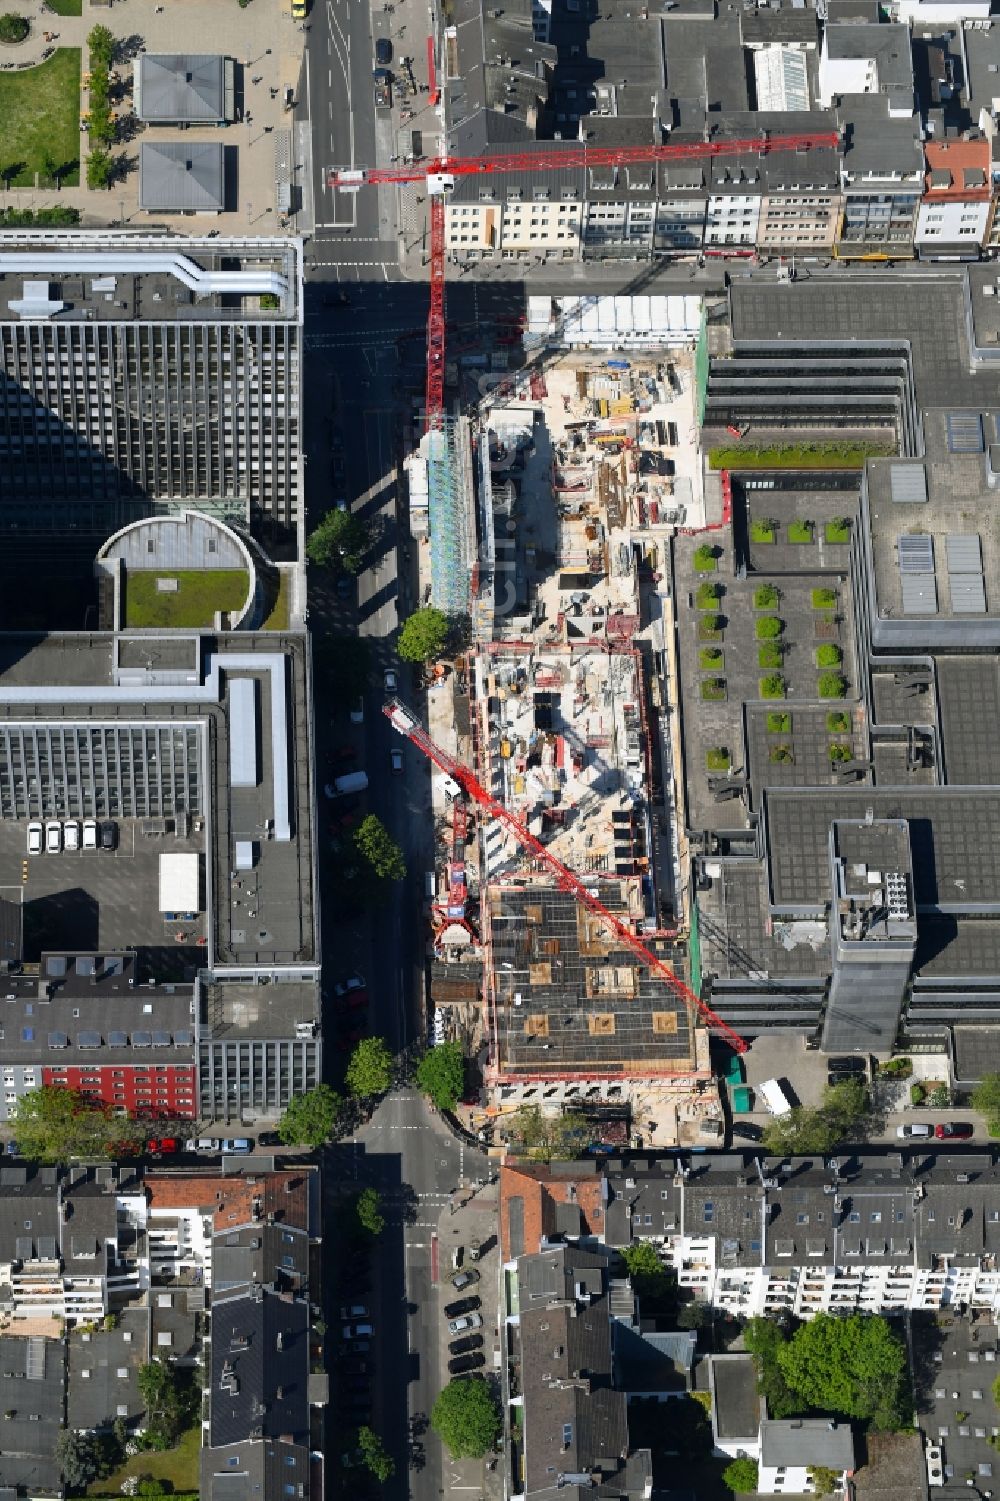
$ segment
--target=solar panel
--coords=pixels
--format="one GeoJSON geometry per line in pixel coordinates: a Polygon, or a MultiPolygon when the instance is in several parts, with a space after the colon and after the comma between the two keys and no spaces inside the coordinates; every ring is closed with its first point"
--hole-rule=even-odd
{"type": "Polygon", "coordinates": [[[133,1048],[149,1048],[152,1044],[152,1033],[145,1031],[140,1031],[132,1033],[132,1044],[133,1048]]]}
{"type": "Polygon", "coordinates": [[[107,957],[104,962],[105,976],[121,975],[124,971],[124,962],[123,957],[107,957]]]}
{"type": "Polygon", "coordinates": [[[55,1260],[57,1255],[57,1244],[55,1236],[38,1236],[38,1251],[40,1259],[51,1260],[55,1260]]]}
{"type": "Polygon", "coordinates": [[[981,414],[974,412],[954,412],[947,414],[946,421],[947,438],[949,451],[953,453],[977,454],[984,452],[984,440],[981,414]]]}
{"type": "Polygon", "coordinates": [[[172,1038],[170,1031],[154,1030],[152,1034],[152,1043],[154,1047],[167,1047],[171,1046],[172,1038]]]}
{"type": "Polygon", "coordinates": [[[68,1046],[68,1035],[62,1032],[55,1031],[48,1034],[48,1044],[50,1048],[61,1048],[68,1046]]]}
{"type": "Polygon", "coordinates": [[[67,964],[66,957],[51,955],[46,957],[45,963],[46,973],[49,975],[58,977],[66,974],[67,964]]]}
{"type": "Polygon", "coordinates": [[[31,1237],[20,1236],[15,1238],[16,1260],[25,1261],[33,1259],[34,1251],[34,1244],[31,1237]]]}
{"type": "Polygon", "coordinates": [[[45,1351],[45,1340],[36,1336],[27,1341],[25,1370],[26,1380],[39,1380],[44,1379],[45,1351]]]}
{"type": "Polygon", "coordinates": [[[78,1045],[82,1048],[93,1049],[102,1047],[102,1034],[98,1032],[88,1031],[80,1031],[77,1037],[78,1045]]]}
{"type": "Polygon", "coordinates": [[[191,1045],[193,1039],[191,1031],[186,1029],[182,1029],[174,1032],[174,1042],[177,1047],[186,1047],[191,1045]]]}
{"type": "Polygon", "coordinates": [[[96,960],[92,957],[86,956],[82,956],[76,959],[76,969],[78,974],[84,976],[93,976],[96,972],[96,960]]]}
{"type": "Polygon", "coordinates": [[[108,1045],[111,1047],[128,1047],[128,1035],[125,1031],[114,1030],[108,1032],[108,1045]]]}
{"type": "Polygon", "coordinates": [[[897,545],[899,566],[901,574],[934,574],[933,538],[927,533],[904,534],[898,538],[897,545]]]}

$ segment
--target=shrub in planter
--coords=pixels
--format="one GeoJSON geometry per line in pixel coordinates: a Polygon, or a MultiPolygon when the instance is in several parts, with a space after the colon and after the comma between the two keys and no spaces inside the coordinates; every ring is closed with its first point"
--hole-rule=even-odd
{"type": "Polygon", "coordinates": [[[709,678],[702,681],[700,687],[701,699],[708,701],[715,701],[724,700],[726,696],[726,683],[724,678],[709,678]]]}
{"type": "Polygon", "coordinates": [[[828,714],[826,720],[826,725],[828,732],[835,734],[849,733],[851,726],[850,716],[845,713],[835,711],[828,714]]]}
{"type": "Polygon", "coordinates": [[[23,42],[29,34],[30,26],[28,21],[23,15],[8,12],[0,16],[0,42],[11,44],[23,42]]]}
{"type": "Polygon", "coordinates": [[[779,672],[763,677],[759,680],[759,691],[762,699],[775,699],[784,698],[786,689],[785,680],[779,672]]]}
{"type": "Polygon", "coordinates": [[[750,532],[752,541],[764,544],[771,544],[775,542],[777,522],[769,518],[755,518],[751,521],[750,532]]]}
{"type": "Polygon", "coordinates": [[[709,610],[714,608],[718,605],[721,595],[721,588],[717,583],[703,582],[699,587],[696,594],[696,605],[699,610],[709,610]]]}
{"type": "Polygon", "coordinates": [[[768,732],[786,734],[791,732],[792,726],[792,717],[790,713],[778,711],[768,711],[766,718],[768,732]]]}
{"type": "Polygon", "coordinates": [[[772,615],[767,615],[758,618],[755,622],[755,635],[758,640],[769,640],[777,638],[783,633],[784,623],[779,617],[772,615]]]}
{"type": "Polygon", "coordinates": [[[706,766],[709,771],[723,771],[728,770],[731,764],[731,758],[728,749],[724,747],[711,747],[706,752],[706,766]]]}
{"type": "Polygon", "coordinates": [[[754,594],[754,605],[756,609],[773,609],[777,607],[779,602],[779,591],[774,585],[766,584],[758,587],[754,594]]]}
{"type": "Polygon", "coordinates": [[[848,518],[831,518],[824,527],[825,539],[827,543],[840,544],[850,542],[850,522],[848,518]]]}
{"type": "Polygon", "coordinates": [[[915,1083],[910,1086],[910,1103],[914,1106],[919,1106],[924,1103],[926,1092],[922,1084],[915,1083]]]}
{"type": "Polygon", "coordinates": [[[828,699],[833,698],[846,698],[847,686],[846,680],[841,673],[834,671],[821,673],[817,683],[819,697],[828,699]]]}
{"type": "Polygon", "coordinates": [[[717,550],[708,544],[701,544],[696,550],[693,556],[693,565],[696,572],[710,572],[715,571],[717,564],[717,550]]]}
{"type": "Polygon", "coordinates": [[[793,544],[811,544],[814,539],[814,530],[813,521],[806,519],[798,519],[790,523],[788,530],[788,541],[793,544]]]}
{"type": "Polygon", "coordinates": [[[700,640],[711,640],[716,639],[722,635],[725,623],[724,619],[721,615],[705,613],[698,618],[698,636],[700,640]]]}
{"type": "Polygon", "coordinates": [[[816,651],[816,662],[819,667],[824,668],[839,667],[843,660],[843,654],[840,647],[832,643],[826,643],[819,646],[816,651]]]}
{"type": "Polygon", "coordinates": [[[837,601],[836,591],[829,588],[816,588],[811,591],[811,599],[812,607],[817,610],[822,610],[835,608],[837,601]]]}
{"type": "Polygon", "coordinates": [[[829,751],[829,758],[831,763],[846,762],[852,759],[852,751],[850,747],[838,742],[831,742],[828,747],[829,751]]]}
{"type": "Polygon", "coordinates": [[[724,664],[724,654],[720,648],[707,647],[700,650],[699,655],[699,666],[704,670],[721,670],[724,664]]]}
{"type": "Polygon", "coordinates": [[[793,762],[793,753],[790,745],[783,743],[771,746],[769,752],[769,761],[774,764],[789,764],[793,762]]]}
{"type": "Polygon", "coordinates": [[[758,647],[758,664],[763,669],[775,669],[781,667],[783,660],[783,650],[779,643],[767,642],[758,647]]]}

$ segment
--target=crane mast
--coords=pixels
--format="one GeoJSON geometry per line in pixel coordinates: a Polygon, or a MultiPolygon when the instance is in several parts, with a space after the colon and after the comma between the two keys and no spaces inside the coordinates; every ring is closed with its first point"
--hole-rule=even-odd
{"type": "Polygon", "coordinates": [[[384,705],[384,712],[395,730],[406,737],[427,757],[458,784],[467,797],[509,830],[521,846],[542,861],[555,876],[559,889],[569,892],[654,974],[666,983],[692,1015],[700,1016],[705,1024],[721,1035],[738,1054],[747,1051],[747,1043],[715,1013],[656,955],[632,932],[631,928],[607,909],[580,878],[571,871],[504,806],[490,795],[470,769],[436,744],[409,709],[396,698],[384,705]]]}

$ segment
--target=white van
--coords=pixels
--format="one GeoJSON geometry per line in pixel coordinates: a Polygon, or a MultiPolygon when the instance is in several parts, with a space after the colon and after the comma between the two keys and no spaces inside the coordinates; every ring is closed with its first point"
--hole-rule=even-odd
{"type": "Polygon", "coordinates": [[[791,1112],[792,1106],[777,1079],[769,1079],[756,1086],[756,1092],[763,1100],[770,1113],[775,1116],[783,1116],[791,1112]]]}

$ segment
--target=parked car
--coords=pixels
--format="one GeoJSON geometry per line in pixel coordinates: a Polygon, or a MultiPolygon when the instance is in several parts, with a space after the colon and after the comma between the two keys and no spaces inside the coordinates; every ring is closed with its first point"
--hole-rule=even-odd
{"type": "Polygon", "coordinates": [[[82,829],[82,850],[98,850],[98,825],[96,819],[84,819],[82,829]]]}
{"type": "Polygon", "coordinates": [[[345,1323],[341,1336],[346,1340],[357,1340],[370,1338],[374,1333],[374,1326],[369,1322],[363,1322],[355,1323],[345,1323]]]}
{"type": "Polygon", "coordinates": [[[284,1144],[279,1133],[275,1131],[266,1131],[258,1133],[256,1145],[266,1147],[278,1147],[284,1144]]]}
{"type": "Polygon", "coordinates": [[[481,1349],[483,1345],[483,1335],[474,1334],[458,1338],[450,1342],[448,1346],[448,1353],[454,1356],[463,1355],[475,1350],[481,1349]]]}
{"type": "Polygon", "coordinates": [[[30,821],[27,827],[27,853],[30,855],[42,853],[43,845],[43,824],[39,821],[30,821]]]}
{"type": "Polygon", "coordinates": [[[485,1364],[485,1356],[481,1353],[475,1353],[453,1359],[448,1362],[449,1375],[456,1376],[478,1369],[485,1364]]]}
{"type": "Polygon", "coordinates": [[[80,824],[74,820],[66,820],[63,825],[63,840],[65,851],[76,851],[80,849],[80,841],[81,837],[80,824]]]}
{"type": "Polygon", "coordinates": [[[364,1319],[368,1318],[370,1312],[367,1306],[362,1303],[351,1304],[343,1305],[340,1310],[340,1315],[341,1319],[346,1320],[364,1319]]]}
{"type": "Polygon", "coordinates": [[[459,1291],[480,1281],[481,1273],[473,1267],[453,1274],[449,1279],[455,1290],[459,1291]]]}
{"type": "Polygon", "coordinates": [[[390,752],[390,768],[392,773],[396,775],[402,775],[404,768],[404,760],[402,751],[398,749],[392,749],[390,752]]]}
{"type": "Polygon", "coordinates": [[[924,1139],[932,1137],[934,1133],[933,1128],[928,1124],[917,1123],[901,1125],[896,1128],[896,1136],[900,1139],[924,1139]]]}
{"type": "Polygon", "coordinates": [[[827,1060],[827,1068],[832,1073],[855,1074],[864,1075],[868,1072],[865,1059],[859,1056],[851,1055],[833,1056],[827,1060]]]}
{"type": "Polygon", "coordinates": [[[100,822],[99,828],[100,844],[101,849],[112,851],[118,846],[118,829],[116,823],[110,820],[100,822]]]}
{"type": "Polygon", "coordinates": [[[974,1128],[972,1124],[961,1122],[942,1123],[935,1126],[934,1134],[937,1139],[946,1140],[968,1140],[974,1135],[974,1128]]]}
{"type": "Polygon", "coordinates": [[[362,975],[355,973],[344,980],[337,982],[333,988],[334,995],[339,998],[351,993],[365,990],[367,985],[366,979],[362,975]]]}
{"type": "Polygon", "coordinates": [[[5,1145],[5,1151],[7,1156],[16,1157],[19,1151],[18,1142],[14,1139],[9,1139],[5,1145]]]}
{"type": "Polygon", "coordinates": [[[465,1316],[450,1320],[448,1324],[449,1333],[456,1335],[474,1329],[482,1328],[484,1321],[481,1313],[472,1313],[465,1316]]]}
{"type": "Polygon", "coordinates": [[[219,1144],[214,1138],[198,1138],[196,1139],[188,1139],[184,1144],[184,1151],[191,1153],[213,1153],[219,1151],[219,1144]]]}
{"type": "Polygon", "coordinates": [[[179,1149],[179,1141],[174,1138],[152,1138],[147,1141],[146,1148],[149,1155],[170,1155],[176,1153],[179,1149]]]}
{"type": "Polygon", "coordinates": [[[375,58],[378,65],[384,67],[389,65],[392,61],[393,51],[391,41],[385,37],[378,37],[375,43],[375,58]]]}
{"type": "Polygon", "coordinates": [[[252,1142],[246,1138],[225,1138],[219,1144],[219,1150],[226,1154],[248,1154],[252,1148],[252,1142]]]}
{"type": "Polygon", "coordinates": [[[734,1122],[732,1129],[732,1137],[754,1142],[759,1142],[763,1140],[763,1128],[759,1125],[749,1122],[734,1122]]]}
{"type": "Polygon", "coordinates": [[[395,671],[391,669],[386,669],[383,675],[384,689],[387,695],[395,695],[397,691],[397,675],[395,671]]]}
{"type": "Polygon", "coordinates": [[[58,820],[48,820],[45,824],[45,847],[46,853],[59,853],[62,848],[62,826],[58,820]]]}
{"type": "Polygon", "coordinates": [[[350,1344],[350,1348],[353,1353],[360,1354],[365,1354],[369,1352],[371,1348],[371,1341],[367,1339],[354,1340],[350,1344]]]}
{"type": "Polygon", "coordinates": [[[472,1311],[481,1307],[481,1299],[477,1296],[470,1296],[456,1300],[444,1308],[445,1316],[452,1318],[472,1311]]]}

